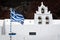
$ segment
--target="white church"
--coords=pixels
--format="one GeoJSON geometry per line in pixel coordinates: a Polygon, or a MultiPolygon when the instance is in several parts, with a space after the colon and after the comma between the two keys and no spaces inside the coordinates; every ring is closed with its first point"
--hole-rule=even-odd
{"type": "Polygon", "coordinates": [[[38,12],[37,10],[35,14],[34,12],[34,19],[26,19],[24,20],[24,24],[22,26],[20,23],[16,22],[12,22],[12,28],[11,26],[12,30],[11,28],[12,32],[10,32],[10,19],[0,20],[0,40],[60,40],[60,19],[53,19],[52,14],[51,12],[50,14],[50,10],[49,12],[47,7],[43,5],[43,2],[41,2],[41,6],[38,7],[38,12]],[[11,33],[13,34],[10,34],[11,33]]]}

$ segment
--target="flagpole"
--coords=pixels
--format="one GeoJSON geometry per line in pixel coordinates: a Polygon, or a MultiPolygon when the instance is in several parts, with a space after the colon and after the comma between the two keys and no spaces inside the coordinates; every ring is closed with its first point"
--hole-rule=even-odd
{"type": "MultiPolygon", "coordinates": [[[[10,14],[10,33],[12,33],[12,28],[11,17],[11,12],[10,14]]],[[[10,34],[10,40],[12,40],[12,36],[10,34]]]]}
{"type": "Polygon", "coordinates": [[[11,13],[12,9],[10,7],[9,11],[10,9],[10,32],[12,32],[12,28],[11,19],[11,13]]]}

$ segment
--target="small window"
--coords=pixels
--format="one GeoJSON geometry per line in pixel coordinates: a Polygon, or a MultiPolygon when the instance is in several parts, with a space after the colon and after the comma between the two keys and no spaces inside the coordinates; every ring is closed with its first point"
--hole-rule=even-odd
{"type": "Polygon", "coordinates": [[[46,22],[46,24],[49,24],[49,22],[46,22]]]}
{"type": "Polygon", "coordinates": [[[29,35],[36,35],[36,32],[29,32],[29,35]]]}
{"type": "Polygon", "coordinates": [[[38,22],[38,24],[42,24],[42,22],[38,22]]]}
{"type": "Polygon", "coordinates": [[[46,16],[46,20],[49,20],[48,16],[47,18],[46,16]]]}
{"type": "Polygon", "coordinates": [[[39,20],[41,20],[41,17],[38,17],[39,20]]]}
{"type": "Polygon", "coordinates": [[[41,12],[44,13],[44,8],[43,9],[42,7],[41,12]]]}

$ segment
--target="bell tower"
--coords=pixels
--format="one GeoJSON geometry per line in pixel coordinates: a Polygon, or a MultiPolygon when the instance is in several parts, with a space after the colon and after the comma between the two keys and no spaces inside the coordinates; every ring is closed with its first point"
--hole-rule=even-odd
{"type": "Polygon", "coordinates": [[[46,25],[52,24],[52,14],[51,14],[49,10],[48,12],[48,8],[43,5],[43,2],[41,2],[41,6],[38,7],[38,12],[37,10],[34,16],[34,20],[35,24],[39,25],[43,25],[46,24],[44,25],[48,24],[46,25]]]}

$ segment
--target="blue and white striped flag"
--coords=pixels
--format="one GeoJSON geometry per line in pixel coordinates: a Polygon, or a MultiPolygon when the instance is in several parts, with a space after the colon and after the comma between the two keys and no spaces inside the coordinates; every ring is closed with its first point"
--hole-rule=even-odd
{"type": "Polygon", "coordinates": [[[22,14],[17,12],[17,11],[14,10],[16,9],[10,8],[10,18],[11,22],[18,22],[22,24],[24,23],[24,18],[22,14]]]}

